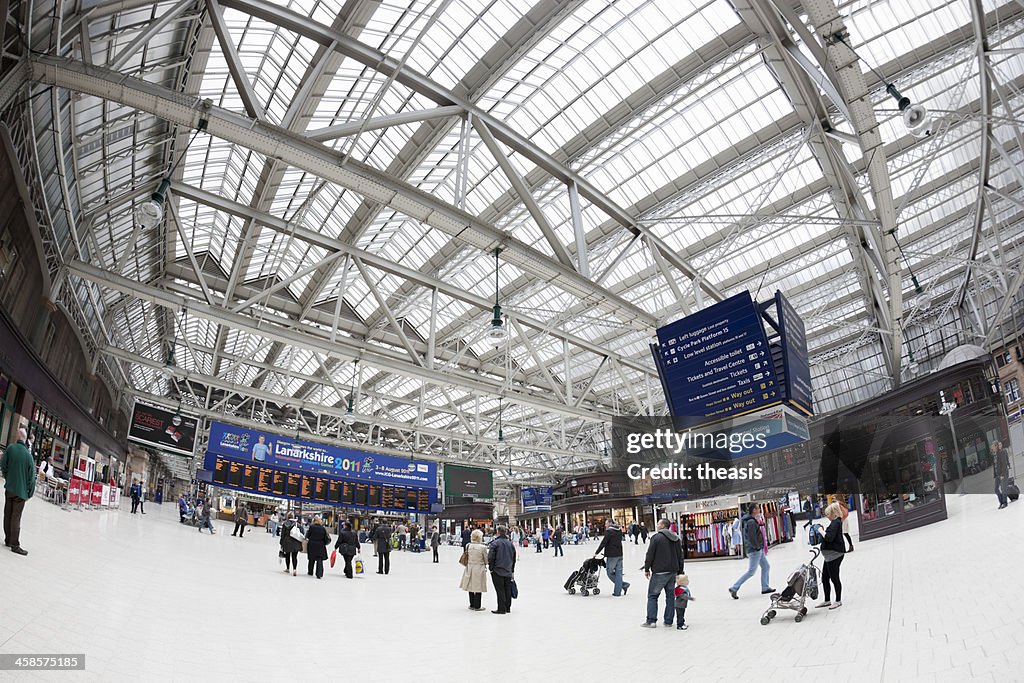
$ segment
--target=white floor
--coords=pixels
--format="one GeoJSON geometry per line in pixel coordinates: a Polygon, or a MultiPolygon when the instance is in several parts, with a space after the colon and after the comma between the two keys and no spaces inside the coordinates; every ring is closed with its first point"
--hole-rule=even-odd
{"type": "MultiPolygon", "coordinates": [[[[509,616],[492,615],[494,592],[484,595],[488,612],[469,612],[467,595],[458,590],[460,548],[445,548],[440,565],[431,563],[429,554],[392,553],[392,574],[347,580],[335,568],[323,580],[285,575],[278,563],[275,542],[261,529],[233,539],[228,523],[219,523],[216,537],[179,525],[173,505],[149,505],[145,516],[119,511],[63,511],[37,499],[26,506],[22,539],[28,558],[0,551],[0,653],[85,653],[87,672],[0,675],[0,679],[35,680],[313,680],[414,681],[563,680],[578,678],[666,681],[760,680],[883,681],[908,680],[1024,680],[1024,622],[1020,586],[1024,501],[997,511],[995,496],[949,497],[950,520],[897,536],[860,543],[843,562],[844,606],[836,611],[814,610],[798,625],[786,611],[766,628],[758,623],[767,602],[753,577],[734,602],[725,590],[746,565],[738,561],[693,562],[687,567],[696,601],[688,611],[689,631],[639,629],[646,609],[641,546],[628,545],[625,565],[633,587],[627,597],[613,598],[605,576],[600,597],[569,596],[562,587],[566,577],[597,545],[567,546],[565,558],[522,552],[516,574],[521,593],[509,616]]],[[[771,551],[772,585],[778,588],[808,553],[800,541],[771,551]]]]}

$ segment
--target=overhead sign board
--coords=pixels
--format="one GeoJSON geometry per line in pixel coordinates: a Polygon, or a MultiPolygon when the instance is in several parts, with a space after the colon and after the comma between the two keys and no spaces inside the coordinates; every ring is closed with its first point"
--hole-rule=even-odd
{"type": "Polygon", "coordinates": [[[522,508],[523,512],[536,512],[549,511],[552,509],[553,491],[552,487],[523,487],[521,496],[522,500],[522,508]]]}
{"type": "Polygon", "coordinates": [[[200,418],[160,407],[136,401],[133,408],[127,439],[171,453],[188,456],[192,456],[194,452],[195,440],[200,418]]]}
{"type": "Polygon", "coordinates": [[[659,344],[653,349],[672,414],[680,427],[694,427],[753,412],[781,401],[782,395],[776,379],[767,339],[758,307],[745,291],[717,304],[658,329],[657,333],[659,344]]]}
{"type": "Polygon", "coordinates": [[[781,292],[776,291],[776,301],[780,340],[782,351],[783,370],[785,377],[784,385],[786,402],[807,415],[813,415],[813,406],[810,367],[808,357],[805,326],[799,315],[781,292]]]}
{"type": "Polygon", "coordinates": [[[493,498],[493,476],[491,470],[446,464],[444,468],[445,496],[455,497],[493,498]]]}
{"type": "Polygon", "coordinates": [[[437,488],[437,463],[402,458],[326,444],[310,442],[213,421],[210,426],[208,451],[222,455],[245,458],[257,463],[332,474],[352,479],[437,488]]]}

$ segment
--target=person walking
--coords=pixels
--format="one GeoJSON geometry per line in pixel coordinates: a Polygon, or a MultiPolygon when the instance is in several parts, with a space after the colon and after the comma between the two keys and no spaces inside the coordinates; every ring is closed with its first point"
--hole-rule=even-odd
{"type": "Polygon", "coordinates": [[[439,556],[440,536],[438,526],[433,526],[430,541],[433,558],[433,563],[439,563],[439,556]]]}
{"type": "Polygon", "coordinates": [[[292,536],[292,530],[296,528],[295,514],[290,511],[281,526],[280,540],[279,544],[285,560],[285,573],[291,572],[293,576],[297,576],[297,556],[302,547],[301,541],[292,536]]]}
{"type": "Polygon", "coordinates": [[[628,591],[630,584],[623,580],[623,539],[621,530],[614,520],[610,520],[603,538],[594,554],[595,559],[603,550],[605,557],[607,575],[613,583],[613,596],[625,595],[628,591]]]}
{"type": "Polygon", "coordinates": [[[553,556],[558,556],[560,555],[564,557],[564,550],[562,549],[563,541],[563,531],[561,526],[559,525],[553,531],[551,540],[554,551],[553,556]]]}
{"type": "Polygon", "coordinates": [[[462,530],[461,535],[462,545],[464,551],[471,541],[471,530],[467,524],[462,530]]]}
{"type": "Polygon", "coordinates": [[[1001,442],[996,441],[993,446],[993,470],[995,482],[995,490],[999,503],[998,509],[1006,508],[1009,502],[1006,493],[1007,483],[1009,475],[1009,465],[1008,454],[1001,442]]]}
{"type": "Polygon", "coordinates": [[[665,627],[672,626],[675,613],[674,592],[676,575],[684,573],[684,561],[682,544],[679,536],[670,530],[670,522],[666,517],[658,521],[658,529],[651,539],[645,558],[644,569],[645,575],[649,580],[646,621],[642,626],[646,628],[655,628],[657,624],[659,595],[664,595],[665,601],[663,616],[665,627]]]}
{"type": "Polygon", "coordinates": [[[344,521],[335,548],[342,556],[345,562],[344,571],[344,575],[349,579],[353,579],[353,567],[352,562],[355,555],[360,552],[358,536],[353,530],[350,522],[344,521]]]}
{"type": "Polygon", "coordinates": [[[766,558],[767,550],[767,544],[760,504],[754,503],[742,519],[744,538],[747,546],[748,562],[748,569],[728,590],[733,599],[738,599],[738,591],[742,584],[754,574],[760,566],[762,594],[768,594],[774,592],[774,588],[769,587],[769,578],[770,566],[766,558]]]}
{"type": "Polygon", "coordinates": [[[129,491],[132,505],[131,510],[131,514],[136,514],[139,506],[141,494],[141,486],[137,479],[133,481],[129,491]]]}
{"type": "Polygon", "coordinates": [[[312,522],[306,534],[307,574],[311,576],[315,575],[317,579],[321,579],[323,575],[323,561],[328,559],[327,547],[331,541],[330,535],[323,525],[321,517],[317,515],[313,517],[312,522]]]}
{"type": "Polygon", "coordinates": [[[375,542],[378,560],[378,568],[377,573],[387,575],[390,570],[390,559],[391,545],[390,543],[392,531],[390,525],[381,522],[373,534],[373,538],[375,542]]]}
{"type": "Polygon", "coordinates": [[[211,518],[212,513],[209,498],[203,502],[200,515],[200,525],[197,532],[201,533],[204,528],[210,529],[211,535],[216,533],[211,518]]]}
{"type": "Polygon", "coordinates": [[[643,544],[647,544],[648,540],[649,532],[644,522],[642,522],[640,526],[640,533],[643,544]]]}
{"type": "Polygon", "coordinates": [[[544,547],[543,534],[542,529],[538,528],[534,536],[536,545],[536,553],[542,553],[543,547],[544,547]]]}
{"type": "Polygon", "coordinates": [[[807,520],[803,526],[805,529],[814,523],[816,517],[815,512],[815,507],[812,503],[810,497],[806,497],[803,503],[803,510],[806,515],[807,520]]]}
{"type": "Polygon", "coordinates": [[[507,526],[499,525],[496,530],[497,537],[490,544],[488,548],[488,565],[497,596],[497,609],[491,612],[497,614],[507,614],[511,611],[512,589],[516,559],[516,550],[507,537],[507,526]]]}
{"type": "Polygon", "coordinates": [[[179,498],[178,504],[179,510],[179,522],[184,524],[188,508],[188,503],[185,495],[183,493],[179,498]]]}
{"type": "Polygon", "coordinates": [[[3,519],[5,546],[10,548],[13,553],[24,556],[29,553],[20,546],[21,521],[25,504],[35,494],[36,472],[32,456],[27,446],[28,436],[26,428],[18,428],[18,441],[7,446],[0,462],[0,469],[5,479],[5,501],[3,519]]]}
{"type": "Polygon", "coordinates": [[[235,517],[235,526],[232,535],[233,536],[243,537],[245,528],[247,524],[248,511],[246,505],[243,503],[236,508],[235,517]]]}
{"type": "Polygon", "coordinates": [[[846,550],[846,546],[842,534],[841,507],[837,501],[825,507],[824,516],[831,521],[826,530],[820,547],[823,560],[822,583],[824,590],[824,601],[815,607],[819,608],[827,607],[831,610],[841,607],[842,589],[840,578],[840,567],[846,550]],[[831,599],[831,595],[833,586],[835,590],[835,603],[831,599]]]}
{"type": "Polygon", "coordinates": [[[466,547],[467,561],[462,578],[460,582],[460,588],[469,593],[469,609],[475,611],[485,611],[481,604],[482,598],[482,593],[487,592],[488,547],[482,543],[483,533],[479,530],[474,530],[471,534],[470,544],[466,547]]]}

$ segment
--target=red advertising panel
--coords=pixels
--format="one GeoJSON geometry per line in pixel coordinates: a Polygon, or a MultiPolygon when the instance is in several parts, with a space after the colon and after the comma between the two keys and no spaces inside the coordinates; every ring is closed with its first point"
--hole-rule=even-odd
{"type": "Polygon", "coordinates": [[[72,478],[69,484],[68,501],[69,504],[80,504],[81,486],[81,481],[77,478],[72,478]]]}
{"type": "Polygon", "coordinates": [[[102,491],[103,485],[99,482],[93,482],[91,486],[91,503],[94,505],[101,505],[102,501],[102,491]]]}

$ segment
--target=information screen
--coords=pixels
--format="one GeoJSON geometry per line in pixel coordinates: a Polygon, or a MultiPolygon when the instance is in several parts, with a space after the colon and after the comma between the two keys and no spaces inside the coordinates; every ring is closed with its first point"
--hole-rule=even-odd
{"type": "Polygon", "coordinates": [[[303,477],[301,474],[293,473],[287,473],[287,482],[286,495],[294,497],[299,497],[303,483],[303,477]]]}
{"type": "Polygon", "coordinates": [[[345,504],[354,504],[355,498],[355,484],[347,481],[343,483],[341,502],[345,504]]]}
{"type": "Polygon", "coordinates": [[[343,482],[336,480],[329,480],[328,501],[334,503],[340,503],[342,500],[343,482]]]}
{"type": "Polygon", "coordinates": [[[256,489],[259,493],[267,495],[272,493],[273,476],[274,472],[270,469],[260,467],[256,489]]]}
{"type": "Polygon", "coordinates": [[[406,505],[405,489],[398,487],[388,487],[391,488],[392,502],[390,509],[396,509],[400,510],[405,509],[406,505]]]}
{"type": "Polygon", "coordinates": [[[382,498],[382,489],[389,489],[392,487],[370,484],[368,494],[367,505],[371,507],[383,507],[382,498]]]}
{"type": "Polygon", "coordinates": [[[244,469],[243,484],[244,487],[252,490],[256,490],[259,477],[259,467],[252,465],[246,465],[244,469]]]}
{"type": "Polygon", "coordinates": [[[324,501],[328,501],[328,491],[329,489],[328,480],[317,476],[315,485],[314,496],[313,496],[315,500],[324,501]]]}
{"type": "Polygon", "coordinates": [[[213,479],[213,483],[228,484],[228,473],[230,466],[229,462],[218,458],[214,470],[213,479]]]}
{"type": "Polygon", "coordinates": [[[364,483],[357,483],[355,485],[354,504],[358,506],[367,506],[368,485],[364,483]]]}
{"type": "Polygon", "coordinates": [[[282,496],[286,494],[287,473],[279,470],[273,472],[272,490],[274,494],[282,496]]]}
{"type": "Polygon", "coordinates": [[[414,489],[407,489],[406,494],[406,510],[418,510],[418,491],[414,489]]]}
{"type": "Polygon", "coordinates": [[[423,489],[419,489],[417,492],[417,503],[416,508],[418,511],[425,512],[429,511],[430,507],[430,501],[429,490],[423,489]]]}
{"type": "Polygon", "coordinates": [[[245,467],[243,464],[231,462],[229,471],[228,484],[234,486],[243,486],[243,483],[245,467]]]}
{"type": "Polygon", "coordinates": [[[312,499],[315,485],[316,477],[309,475],[305,475],[302,479],[302,483],[300,496],[305,499],[312,499]]]}

